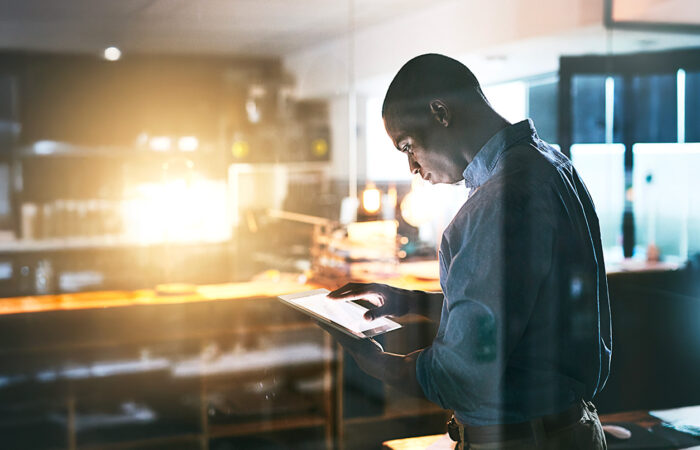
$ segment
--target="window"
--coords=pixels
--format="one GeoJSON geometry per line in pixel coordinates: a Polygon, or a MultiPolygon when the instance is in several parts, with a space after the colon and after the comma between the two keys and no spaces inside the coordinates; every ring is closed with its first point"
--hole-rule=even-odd
{"type": "Polygon", "coordinates": [[[383,98],[377,97],[366,100],[366,145],[367,179],[374,181],[410,181],[411,175],[406,156],[396,149],[385,131],[381,114],[383,98]]]}
{"type": "Polygon", "coordinates": [[[526,82],[522,81],[516,81],[483,87],[484,94],[494,109],[511,123],[515,123],[524,120],[527,116],[528,109],[527,86],[526,82]]]}

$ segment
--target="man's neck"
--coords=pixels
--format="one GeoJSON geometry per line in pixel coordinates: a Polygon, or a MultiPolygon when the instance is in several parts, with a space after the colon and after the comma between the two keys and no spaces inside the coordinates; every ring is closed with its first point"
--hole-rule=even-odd
{"type": "Polygon", "coordinates": [[[463,147],[463,155],[468,163],[471,163],[483,146],[497,133],[512,124],[494,111],[487,113],[473,116],[478,119],[469,123],[474,125],[471,125],[468,130],[465,130],[465,140],[468,144],[463,147]]]}

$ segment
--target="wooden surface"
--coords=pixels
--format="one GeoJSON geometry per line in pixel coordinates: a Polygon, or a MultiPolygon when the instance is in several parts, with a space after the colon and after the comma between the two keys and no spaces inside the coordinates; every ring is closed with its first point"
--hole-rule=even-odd
{"type": "MultiPolygon", "coordinates": [[[[285,277],[280,278],[270,277],[248,282],[196,286],[191,293],[179,295],[160,295],[153,289],[147,289],[131,291],[104,291],[69,294],[2,298],[0,302],[0,315],[51,311],[108,308],[142,305],[160,305],[251,298],[266,298],[308,290],[317,289],[324,286],[317,283],[285,277]]],[[[406,289],[413,289],[439,291],[440,287],[438,280],[423,280],[407,275],[380,281],[383,283],[406,289]]]]}
{"type": "Polygon", "coordinates": [[[602,423],[631,422],[646,428],[650,428],[655,425],[656,425],[662,422],[653,416],[649,415],[647,411],[641,411],[634,411],[601,415],[600,418],[602,423]]]}
{"type": "MultiPolygon", "coordinates": [[[[425,436],[387,441],[383,443],[383,448],[389,450],[422,450],[430,448],[432,450],[441,450],[454,448],[454,444],[444,439],[444,434],[425,436]]],[[[600,417],[602,423],[630,422],[635,423],[643,427],[648,428],[660,423],[659,419],[649,415],[647,411],[633,411],[621,413],[602,415],[600,417]]]]}
{"type": "Polygon", "coordinates": [[[198,286],[191,294],[175,295],[158,295],[155,290],[149,289],[130,291],[105,291],[70,294],[6,298],[0,300],[0,315],[49,311],[107,308],[141,305],[173,304],[245,298],[270,297],[307,290],[318,289],[319,285],[286,281],[279,282],[269,281],[255,281],[251,282],[198,286]]]}
{"type": "MultiPolygon", "coordinates": [[[[102,291],[55,295],[0,298],[0,315],[48,311],[106,308],[140,305],[172,304],[245,298],[275,297],[280,295],[325,287],[331,289],[338,287],[348,280],[305,281],[294,276],[285,275],[281,277],[263,277],[254,281],[213,285],[197,286],[192,293],[180,295],[160,295],[153,289],[147,289],[131,291],[102,291]]],[[[371,280],[401,288],[413,290],[440,291],[438,261],[422,261],[418,262],[400,264],[397,276],[392,278],[371,280]]],[[[609,264],[608,274],[621,272],[638,271],[663,271],[677,269],[678,265],[629,261],[624,264],[609,264]]]]}
{"type": "Polygon", "coordinates": [[[440,449],[453,449],[455,443],[450,441],[448,442],[444,434],[437,434],[439,435],[434,435],[411,438],[391,440],[383,443],[383,448],[390,450],[424,450],[430,447],[434,448],[435,450],[440,449]]]}

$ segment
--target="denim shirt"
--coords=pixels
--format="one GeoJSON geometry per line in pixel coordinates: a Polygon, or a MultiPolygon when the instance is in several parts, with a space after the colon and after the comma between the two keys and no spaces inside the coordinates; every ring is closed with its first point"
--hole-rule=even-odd
{"type": "Polygon", "coordinates": [[[440,325],[433,343],[421,352],[417,361],[417,378],[427,398],[444,408],[454,410],[458,422],[474,426],[520,422],[561,411],[581,398],[590,400],[603,388],[609,373],[612,343],[610,310],[598,219],[590,196],[570,161],[560,152],[538,138],[531,121],[527,120],[502,129],[488,141],[464,171],[465,185],[471,189],[469,197],[443,234],[439,253],[440,281],[444,297],[440,325]]]}

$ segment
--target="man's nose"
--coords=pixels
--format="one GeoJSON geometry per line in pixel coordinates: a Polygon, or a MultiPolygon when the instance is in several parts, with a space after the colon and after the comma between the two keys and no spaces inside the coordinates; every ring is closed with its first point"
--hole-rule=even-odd
{"type": "Polygon", "coordinates": [[[409,166],[410,170],[412,174],[418,174],[420,171],[420,166],[410,155],[408,156],[409,166]]]}

